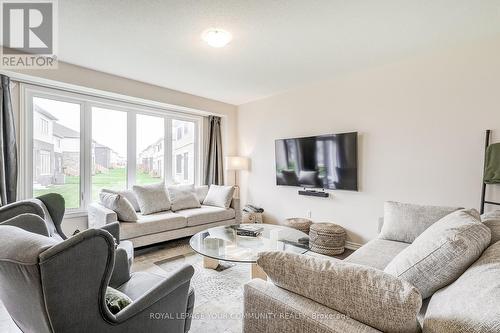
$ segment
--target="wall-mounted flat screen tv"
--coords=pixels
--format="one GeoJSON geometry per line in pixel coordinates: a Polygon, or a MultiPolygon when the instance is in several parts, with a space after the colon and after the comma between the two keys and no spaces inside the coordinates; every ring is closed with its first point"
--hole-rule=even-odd
{"type": "Polygon", "coordinates": [[[281,139],[275,141],[276,175],[277,185],[308,187],[309,188],[317,188],[358,191],[358,183],[357,132],[334,134],[308,137],[281,139]]]}

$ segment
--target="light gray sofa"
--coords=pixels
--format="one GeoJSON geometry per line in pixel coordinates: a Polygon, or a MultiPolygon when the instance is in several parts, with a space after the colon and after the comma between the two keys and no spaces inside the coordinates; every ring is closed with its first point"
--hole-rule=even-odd
{"type": "Polygon", "coordinates": [[[229,209],[203,205],[199,208],[194,208],[182,210],[176,212],[168,211],[145,215],[138,212],[139,221],[133,222],[127,222],[119,221],[115,212],[105,207],[99,203],[94,203],[90,205],[88,211],[89,227],[94,228],[101,227],[105,225],[116,221],[120,222],[120,234],[121,240],[132,241],[134,248],[193,235],[198,232],[211,227],[241,223],[242,218],[239,199],[233,198],[229,209]]]}
{"type": "MultiPolygon", "coordinates": [[[[1,225],[0,230],[0,297],[12,319],[23,332],[176,332],[180,333],[189,331],[194,300],[194,292],[190,287],[190,280],[194,272],[193,266],[187,265],[181,267],[168,277],[142,272],[130,273],[126,257],[115,257],[115,241],[109,232],[97,229],[89,229],[63,241],[57,241],[49,236],[47,231],[38,234],[26,231],[18,227],[1,225]],[[108,285],[129,296],[133,302],[115,314],[111,313],[105,304],[105,293],[108,285]],[[113,270],[115,261],[120,259],[124,262],[117,263],[121,270],[113,270]]],[[[45,226],[43,220],[39,219],[39,224],[45,226]]]]}
{"type": "MultiPolygon", "coordinates": [[[[451,333],[460,332],[475,333],[500,332],[500,241],[496,241],[492,234],[492,242],[476,261],[455,281],[422,301],[422,305],[416,319],[418,324],[417,331],[428,333],[451,333]]],[[[278,287],[270,281],[255,279],[246,284],[244,290],[244,320],[243,333],[278,332],[329,333],[336,332],[380,332],[378,330],[341,312],[312,300],[307,293],[316,290],[306,279],[300,283],[304,287],[298,287],[304,294],[278,287]]],[[[403,242],[383,239],[379,237],[364,245],[348,257],[343,262],[373,268],[382,272],[396,256],[411,244],[403,242]]],[[[315,256],[317,272],[313,270],[308,273],[321,275],[322,270],[333,262],[342,262],[334,258],[319,258],[315,256]]],[[[370,288],[382,288],[382,284],[369,277],[372,284],[370,288]]],[[[354,280],[351,276],[340,289],[346,288],[354,280]]],[[[389,310],[384,316],[389,322],[392,314],[389,310]]],[[[282,269],[283,277],[294,272],[282,269]]],[[[494,224],[500,227],[500,213],[494,224]]],[[[376,310],[368,307],[364,309],[368,314],[376,310]]],[[[350,292],[356,293],[354,289],[347,290],[346,294],[350,298],[350,292]]],[[[304,260],[296,257],[292,261],[304,260]]],[[[352,299],[356,299],[356,295],[352,294],[352,299]]]]}

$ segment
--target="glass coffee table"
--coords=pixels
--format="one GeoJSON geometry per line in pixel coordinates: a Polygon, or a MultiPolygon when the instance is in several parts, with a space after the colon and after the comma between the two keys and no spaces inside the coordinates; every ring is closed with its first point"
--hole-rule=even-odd
{"type": "Polygon", "coordinates": [[[207,229],[196,234],[190,239],[190,245],[194,251],[203,256],[205,268],[215,269],[219,266],[219,261],[226,261],[240,263],[248,263],[252,264],[252,278],[257,278],[268,279],[263,270],[256,263],[259,252],[266,251],[285,251],[299,254],[303,254],[309,250],[308,244],[309,236],[302,232],[288,227],[268,224],[242,224],[240,225],[220,226],[207,229]],[[263,228],[261,235],[256,237],[246,236],[240,236],[236,234],[236,227],[245,225],[254,226],[258,226],[263,228]]]}

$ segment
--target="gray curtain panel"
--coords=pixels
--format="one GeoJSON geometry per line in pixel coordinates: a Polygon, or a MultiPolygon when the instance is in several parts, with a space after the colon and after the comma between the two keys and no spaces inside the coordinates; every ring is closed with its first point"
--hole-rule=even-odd
{"type": "Polygon", "coordinates": [[[209,185],[213,184],[218,185],[223,185],[224,181],[223,154],[222,149],[221,126],[221,118],[217,116],[208,116],[208,134],[207,138],[208,144],[206,149],[205,162],[205,184],[209,185]]]}
{"type": "Polygon", "coordinates": [[[5,205],[16,201],[17,191],[17,181],[18,171],[16,138],[14,122],[14,117],[12,107],[10,89],[10,78],[4,75],[0,75],[0,147],[0,205],[5,205]]]}

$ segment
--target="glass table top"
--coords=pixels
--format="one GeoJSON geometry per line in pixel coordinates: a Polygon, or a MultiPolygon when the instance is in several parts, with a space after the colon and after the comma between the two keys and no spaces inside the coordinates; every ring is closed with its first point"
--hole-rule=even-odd
{"type": "Polygon", "coordinates": [[[309,250],[308,243],[309,238],[308,235],[300,231],[284,226],[265,224],[242,224],[236,225],[214,227],[200,232],[194,235],[190,240],[190,245],[194,251],[204,256],[224,261],[255,263],[259,252],[264,251],[284,251],[302,254],[309,250]],[[256,237],[246,236],[240,236],[236,234],[236,228],[240,226],[258,226],[263,228],[261,235],[256,237]]]}

